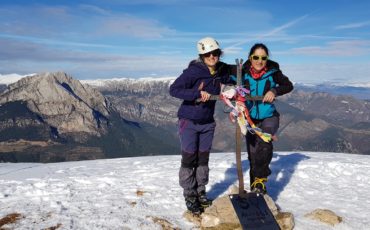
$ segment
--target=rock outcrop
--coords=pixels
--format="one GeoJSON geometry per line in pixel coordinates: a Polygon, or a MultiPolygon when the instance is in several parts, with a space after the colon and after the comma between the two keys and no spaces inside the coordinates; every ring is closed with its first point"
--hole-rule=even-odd
{"type": "Polygon", "coordinates": [[[61,72],[56,73],[47,73],[26,77],[13,84],[9,85],[7,90],[0,95],[0,104],[4,104],[9,102],[22,101],[26,101],[29,109],[40,116],[45,122],[56,129],[59,134],[66,134],[74,132],[84,132],[90,135],[94,135],[99,136],[107,131],[104,124],[109,113],[109,105],[103,94],[87,85],[82,85],[79,81],[74,79],[66,74],[61,72]]]}
{"type": "MultiPolygon", "coordinates": [[[[211,206],[205,209],[204,213],[202,213],[200,217],[195,217],[187,212],[183,216],[198,226],[202,229],[216,230],[221,229],[242,230],[242,227],[232,204],[228,195],[217,198],[214,200],[211,206]]],[[[281,212],[271,197],[266,194],[264,198],[268,206],[276,220],[282,230],[290,230],[294,228],[294,219],[293,214],[286,212],[281,212]]],[[[229,189],[229,194],[238,194],[238,189],[235,185],[229,189]]]]}
{"type": "Polygon", "coordinates": [[[342,222],[342,217],[339,216],[332,211],[327,209],[315,209],[315,210],[305,215],[305,217],[325,223],[329,225],[334,226],[342,222]]]}

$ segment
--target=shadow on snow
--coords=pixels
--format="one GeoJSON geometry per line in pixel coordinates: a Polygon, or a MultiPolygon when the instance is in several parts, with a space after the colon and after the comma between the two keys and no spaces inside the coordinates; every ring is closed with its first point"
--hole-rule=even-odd
{"type": "MultiPolygon", "coordinates": [[[[269,194],[272,199],[276,201],[279,195],[289,183],[290,180],[296,168],[300,161],[305,160],[310,158],[300,153],[292,153],[288,155],[281,155],[277,153],[274,153],[272,161],[270,167],[272,174],[268,177],[268,181],[266,185],[269,194]]],[[[227,191],[230,186],[234,184],[238,186],[238,182],[236,162],[232,166],[225,171],[225,177],[223,180],[216,183],[212,186],[208,192],[208,194],[211,199],[215,199],[227,191]]],[[[249,191],[249,160],[242,160],[242,165],[244,178],[244,182],[245,190],[249,191]]]]}
{"type": "Polygon", "coordinates": [[[294,173],[299,162],[305,160],[309,159],[309,157],[300,153],[291,153],[288,155],[284,155],[274,154],[274,159],[270,166],[272,173],[269,177],[269,180],[267,185],[268,190],[268,194],[270,195],[272,199],[276,201],[279,195],[290,182],[291,178],[294,173]]]}

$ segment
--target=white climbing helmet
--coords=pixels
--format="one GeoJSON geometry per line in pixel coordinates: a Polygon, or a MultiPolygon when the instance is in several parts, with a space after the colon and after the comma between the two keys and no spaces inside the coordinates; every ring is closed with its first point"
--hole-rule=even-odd
{"type": "Polygon", "coordinates": [[[198,41],[197,45],[198,53],[200,54],[204,54],[212,51],[218,49],[220,49],[218,42],[213,38],[209,37],[205,37],[198,41]]]}

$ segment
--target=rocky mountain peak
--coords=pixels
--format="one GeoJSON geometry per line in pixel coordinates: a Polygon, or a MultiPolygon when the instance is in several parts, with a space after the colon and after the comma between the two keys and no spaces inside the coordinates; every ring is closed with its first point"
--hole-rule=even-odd
{"type": "Polygon", "coordinates": [[[66,134],[74,132],[82,132],[98,136],[105,132],[105,128],[102,125],[102,121],[104,121],[109,114],[109,103],[101,93],[87,85],[82,84],[65,73],[61,72],[44,73],[26,77],[10,85],[0,96],[0,104],[4,104],[9,102],[22,101],[26,101],[29,109],[40,116],[44,121],[52,127],[56,128],[58,133],[62,134],[66,134]]]}

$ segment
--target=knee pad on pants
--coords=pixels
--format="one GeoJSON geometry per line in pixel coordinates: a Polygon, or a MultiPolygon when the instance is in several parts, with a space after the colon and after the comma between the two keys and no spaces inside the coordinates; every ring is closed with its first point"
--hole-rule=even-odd
{"type": "Polygon", "coordinates": [[[201,166],[206,166],[208,165],[210,152],[199,152],[198,155],[198,165],[201,166]]]}
{"type": "Polygon", "coordinates": [[[197,154],[195,153],[190,153],[182,151],[181,167],[188,168],[193,168],[197,166],[197,154]]]}
{"type": "Polygon", "coordinates": [[[262,141],[260,143],[259,141],[256,151],[256,157],[258,160],[259,161],[267,161],[269,162],[271,160],[273,152],[273,146],[271,142],[267,143],[262,141]]]}
{"type": "Polygon", "coordinates": [[[251,170],[253,171],[253,176],[256,177],[262,178],[267,177],[271,174],[271,169],[270,171],[269,164],[271,163],[273,152],[273,148],[272,143],[267,143],[262,141],[260,142],[259,142],[255,153],[255,157],[253,162],[251,166],[251,170]]]}

